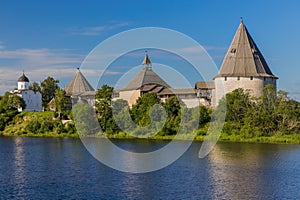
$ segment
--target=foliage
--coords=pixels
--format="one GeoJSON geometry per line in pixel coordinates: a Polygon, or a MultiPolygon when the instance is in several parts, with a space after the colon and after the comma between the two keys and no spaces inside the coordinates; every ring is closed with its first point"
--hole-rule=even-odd
{"type": "Polygon", "coordinates": [[[300,103],[293,100],[289,99],[286,92],[280,91],[276,94],[276,88],[272,85],[266,85],[263,91],[263,94],[260,98],[252,99],[247,91],[243,91],[242,89],[238,89],[226,95],[226,99],[221,100],[220,104],[224,104],[226,102],[227,109],[226,116],[226,122],[223,130],[226,135],[241,135],[245,137],[270,136],[291,134],[300,132],[300,103]]]}
{"type": "Polygon", "coordinates": [[[5,127],[13,118],[18,112],[18,108],[20,108],[25,109],[26,105],[23,99],[20,97],[14,94],[12,94],[8,92],[7,91],[3,97],[1,97],[0,104],[0,131],[3,131],[5,127]]]}
{"type": "Polygon", "coordinates": [[[46,108],[48,107],[48,103],[54,98],[56,89],[60,88],[59,87],[58,85],[59,81],[54,79],[53,77],[47,77],[43,82],[42,80],[41,86],[42,100],[42,104],[44,108],[46,108]]]}
{"type": "Polygon", "coordinates": [[[112,109],[112,100],[113,88],[107,85],[104,85],[97,91],[96,96],[96,108],[98,115],[98,119],[101,127],[104,132],[109,133],[113,133],[119,130],[118,126],[115,123],[113,118],[112,109]]]}
{"type": "Polygon", "coordinates": [[[199,127],[203,127],[208,123],[210,122],[211,118],[211,109],[208,108],[204,106],[199,106],[200,117],[199,120],[199,127]]]}
{"type": "Polygon", "coordinates": [[[181,119],[181,110],[180,103],[176,96],[175,96],[167,99],[165,103],[163,105],[167,113],[168,117],[168,119],[164,127],[162,132],[159,134],[167,135],[171,135],[176,134],[180,125],[181,119]]]}
{"type": "Polygon", "coordinates": [[[114,138],[123,137],[130,138],[134,135],[141,135],[147,137],[163,139],[172,139],[179,129],[181,133],[179,138],[186,139],[193,139],[194,128],[198,128],[197,132],[197,139],[203,140],[209,125],[210,120],[214,121],[216,118],[211,119],[213,113],[225,113],[226,107],[226,116],[223,131],[220,140],[225,141],[268,142],[278,142],[291,143],[300,141],[300,103],[289,98],[287,93],[283,91],[276,92],[275,87],[271,85],[265,86],[262,97],[256,98],[252,97],[249,91],[241,89],[234,90],[219,102],[219,106],[213,110],[207,107],[201,106],[194,108],[188,108],[175,97],[168,98],[164,103],[153,93],[144,93],[130,109],[127,102],[123,100],[112,101],[113,88],[105,85],[97,91],[95,108],[83,101],[79,101],[73,108],[73,114],[64,110],[64,92],[60,89],[56,90],[55,98],[57,106],[61,106],[58,111],[62,113],[61,117],[56,116],[54,112],[42,112],[38,113],[24,112],[18,114],[17,109],[19,106],[23,106],[22,101],[18,96],[7,93],[2,97],[0,97],[0,131],[5,131],[8,126],[13,133],[40,135],[46,135],[50,133],[54,133],[60,135],[76,133],[76,128],[79,134],[90,135],[94,135],[100,133],[99,123],[104,133],[110,137],[114,138]],[[72,119],[75,123],[71,121],[65,124],[62,123],[61,119],[72,119]],[[151,134],[159,132],[154,136],[151,134]]]}
{"type": "Polygon", "coordinates": [[[57,112],[62,113],[64,110],[65,112],[66,106],[66,102],[65,91],[63,89],[57,88],[55,91],[55,95],[54,100],[56,111],[59,111],[57,112]]]}
{"type": "Polygon", "coordinates": [[[4,96],[1,98],[0,105],[0,112],[2,113],[6,111],[13,110],[18,110],[18,108],[26,109],[26,105],[23,99],[17,95],[6,92],[4,96]]]}
{"type": "Polygon", "coordinates": [[[131,115],[131,111],[127,102],[127,101],[120,99],[117,100],[112,102],[112,111],[114,120],[119,129],[125,132],[132,132],[136,127],[135,123],[132,120],[131,115]]]}
{"type": "Polygon", "coordinates": [[[41,92],[41,88],[39,84],[37,82],[33,82],[29,87],[29,90],[31,90],[35,92],[41,92]]]}
{"type": "Polygon", "coordinates": [[[79,101],[74,105],[72,110],[73,112],[73,116],[76,127],[77,130],[80,135],[95,135],[100,131],[99,129],[99,125],[95,115],[95,113],[92,107],[87,103],[83,101],[79,101]]]}
{"type": "Polygon", "coordinates": [[[160,100],[155,93],[147,93],[142,96],[138,98],[136,104],[135,103],[132,107],[132,116],[135,123],[140,126],[146,126],[151,123],[150,122],[151,120],[149,115],[150,113],[150,108],[156,104],[160,104],[160,100]]]}

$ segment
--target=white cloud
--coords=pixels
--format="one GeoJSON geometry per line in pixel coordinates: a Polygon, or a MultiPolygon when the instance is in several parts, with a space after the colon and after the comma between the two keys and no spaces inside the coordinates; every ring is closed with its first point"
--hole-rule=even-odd
{"type": "Polygon", "coordinates": [[[71,34],[74,35],[78,35],[93,36],[100,35],[105,32],[111,30],[117,29],[123,27],[127,26],[130,24],[127,22],[121,22],[117,23],[116,22],[106,25],[97,26],[91,27],[73,27],[71,31],[71,34]]]}
{"type": "Polygon", "coordinates": [[[19,67],[25,67],[34,68],[43,66],[66,65],[78,65],[82,61],[83,57],[84,56],[76,54],[69,52],[70,51],[60,49],[56,50],[51,50],[46,48],[42,48],[40,49],[24,49],[8,50],[2,49],[4,50],[0,50],[0,58],[3,59],[10,59],[16,64],[18,63],[19,67]]]}
{"type": "MultiPolygon", "coordinates": [[[[69,49],[49,49],[45,48],[37,49],[24,49],[8,50],[4,49],[0,49],[0,95],[4,93],[5,91],[9,91],[16,87],[18,78],[22,73],[25,69],[25,73],[29,78],[31,82],[35,81],[39,82],[45,79],[46,77],[51,76],[57,79],[71,79],[76,73],[76,68],[80,66],[85,56],[86,55],[75,54],[69,49]]],[[[96,68],[90,69],[83,69],[84,76],[97,77],[103,72],[95,67],[96,68]]],[[[122,72],[106,71],[103,75],[116,75],[122,72]]]]}

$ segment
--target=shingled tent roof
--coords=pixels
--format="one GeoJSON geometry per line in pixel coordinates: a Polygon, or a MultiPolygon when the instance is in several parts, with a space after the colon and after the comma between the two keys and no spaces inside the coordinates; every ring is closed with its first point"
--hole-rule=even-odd
{"type": "Polygon", "coordinates": [[[235,77],[239,76],[244,77],[251,77],[249,76],[258,77],[269,77],[278,78],[273,75],[264,58],[248,31],[242,20],[241,21],[231,44],[224,59],[221,67],[217,76],[218,77],[224,77],[226,76],[231,77],[235,77]]]}
{"type": "Polygon", "coordinates": [[[79,94],[90,91],[94,91],[93,87],[90,84],[83,75],[78,68],[78,71],[76,75],[75,76],[65,88],[64,90],[65,90],[67,96],[77,95],[81,95],[79,94]]]}
{"type": "Polygon", "coordinates": [[[215,83],[213,82],[196,82],[195,85],[195,89],[215,89],[215,83]]]}
{"type": "Polygon", "coordinates": [[[132,90],[141,89],[143,86],[148,85],[159,85],[168,88],[170,87],[166,82],[153,71],[151,66],[151,62],[149,58],[148,53],[146,53],[146,55],[142,63],[143,67],[143,68],[122,90],[132,90]]]}

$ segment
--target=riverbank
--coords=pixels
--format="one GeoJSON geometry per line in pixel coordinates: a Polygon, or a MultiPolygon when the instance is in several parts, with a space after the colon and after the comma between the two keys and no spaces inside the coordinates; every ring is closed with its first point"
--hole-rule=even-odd
{"type": "MultiPolygon", "coordinates": [[[[300,144],[300,134],[296,134],[277,136],[271,136],[249,137],[245,137],[237,135],[231,135],[221,134],[220,139],[219,137],[218,142],[222,142],[245,143],[259,143],[282,144],[300,144]]],[[[95,136],[88,136],[98,138],[121,139],[130,139],[153,140],[180,140],[185,141],[183,140],[205,141],[205,135],[197,135],[195,138],[193,134],[184,134],[178,135],[175,139],[175,135],[170,135],[162,136],[158,135],[151,137],[137,138],[123,132],[116,134],[111,134],[95,136]]],[[[64,138],[73,138],[78,139],[81,137],[77,134],[61,134],[53,133],[35,134],[31,133],[29,134],[1,134],[1,136],[16,137],[14,136],[29,137],[43,137],[64,138]]]]}
{"type": "MultiPolygon", "coordinates": [[[[244,136],[234,135],[230,135],[230,136],[223,133],[218,140],[218,142],[226,142],[247,143],[261,143],[282,144],[300,144],[300,134],[295,134],[279,136],[267,136],[251,137],[245,138],[244,136]]],[[[177,135],[176,140],[187,140],[204,141],[206,136],[202,135],[198,135],[194,137],[194,135],[192,134],[183,134],[178,136],[177,135]]],[[[115,139],[137,139],[131,136],[125,135],[124,134],[124,133],[121,134],[107,135],[108,138],[115,139]]],[[[161,136],[157,135],[157,136],[147,138],[143,138],[143,139],[156,140],[171,140],[175,139],[175,135],[167,136],[161,136]]]]}

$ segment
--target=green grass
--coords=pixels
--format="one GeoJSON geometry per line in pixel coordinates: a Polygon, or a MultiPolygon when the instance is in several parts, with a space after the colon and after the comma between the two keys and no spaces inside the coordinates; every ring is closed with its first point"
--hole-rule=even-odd
{"type": "MultiPolygon", "coordinates": [[[[288,144],[300,144],[300,134],[295,134],[279,136],[263,136],[247,138],[237,135],[224,135],[224,134],[219,138],[218,142],[228,142],[251,143],[272,143],[283,144],[281,143],[288,144]]],[[[35,134],[31,133],[27,134],[17,133],[13,133],[15,134],[3,134],[6,136],[17,136],[40,137],[60,137],[79,138],[78,134],[61,134],[53,133],[35,134]]],[[[199,135],[194,138],[192,134],[181,134],[175,139],[180,140],[188,140],[203,141],[205,138],[205,136],[199,135]]],[[[136,139],[136,138],[128,134],[126,134],[122,132],[119,133],[106,135],[104,136],[111,139],[136,139]]],[[[173,135],[159,136],[161,135],[154,135],[156,136],[143,138],[143,139],[156,140],[173,140],[175,136],[173,135]]],[[[94,136],[101,138],[105,135],[103,135],[98,136],[94,136]]]]}
{"type": "Polygon", "coordinates": [[[228,135],[222,134],[219,140],[219,141],[228,142],[238,142],[257,143],[275,143],[294,144],[300,144],[300,134],[294,133],[296,134],[285,135],[263,136],[245,137],[244,136],[236,135],[228,135]]]}

